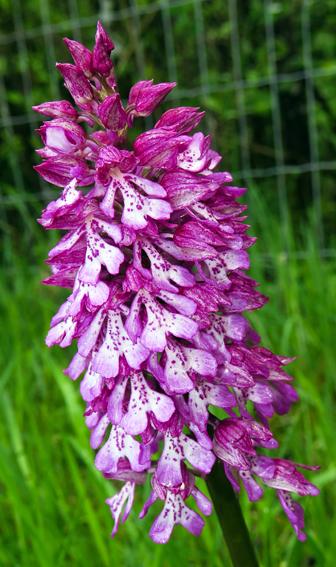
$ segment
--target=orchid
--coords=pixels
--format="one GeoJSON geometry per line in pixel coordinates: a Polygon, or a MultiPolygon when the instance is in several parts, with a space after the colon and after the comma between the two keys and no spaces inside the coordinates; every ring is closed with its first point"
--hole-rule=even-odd
{"type": "Polygon", "coordinates": [[[205,114],[197,108],[180,107],[167,110],[151,129],[138,135],[131,147],[127,134],[137,119],[149,116],[176,85],[143,80],[133,86],[125,103],[118,92],[111,54],[114,46],[99,21],[93,51],[75,41],[64,40],[75,62],[57,64],[76,106],[65,100],[46,102],[33,108],[50,118],[38,129],[44,146],[38,153],[44,161],[35,168],[43,179],[61,188],[61,195],[47,206],[39,221],[45,229],[65,230],[65,234],[47,256],[52,273],[44,283],[69,289],[69,297],[52,320],[46,343],[66,347],[77,340],[77,352],[66,371],[72,381],[81,378],[80,391],[86,405],[85,418],[91,433],[91,446],[97,451],[95,464],[105,477],[123,482],[120,492],[107,500],[115,522],[113,536],[131,511],[136,487],[150,477],[152,492],[141,513],[143,518],[151,506],[163,503],[149,534],[156,543],[167,543],[176,523],[199,536],[205,520],[186,503],[191,495],[202,515],[211,514],[211,502],[196,486],[198,478],[207,478],[216,462],[220,463],[235,492],[244,486],[251,501],[261,498],[264,488],[273,488],[300,541],[305,539],[302,507],[290,495],[316,495],[319,490],[305,479],[295,463],[266,455],[263,450],[272,450],[279,446],[268,425],[271,416],[288,412],[297,395],[283,366],[292,361],[265,349],[243,313],[262,307],[267,299],[257,290],[257,283],[245,274],[249,266],[248,249],[256,240],[247,234],[245,207],[237,200],[246,190],[233,185],[230,173],[216,170],[222,157],[211,148],[211,139],[200,132],[192,133],[205,114]]]}

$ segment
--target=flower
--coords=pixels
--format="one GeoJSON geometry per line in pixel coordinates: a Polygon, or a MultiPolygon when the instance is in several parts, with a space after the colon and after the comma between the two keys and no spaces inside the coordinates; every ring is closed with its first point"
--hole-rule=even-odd
{"type": "Polygon", "coordinates": [[[154,84],[151,80],[140,81],[131,88],[126,106],[120,99],[110,54],[115,47],[99,21],[93,51],[70,39],[64,40],[75,62],[57,64],[77,107],[64,100],[41,103],[33,109],[50,118],[38,130],[45,147],[37,151],[44,161],[35,168],[44,179],[62,189],[60,195],[45,208],[39,221],[46,229],[60,229],[66,232],[47,257],[52,272],[44,283],[70,289],[70,295],[54,317],[45,343],[65,347],[77,340],[77,352],[65,372],[74,381],[83,374],[79,389],[86,405],[85,418],[91,433],[91,447],[97,451],[95,463],[104,476],[124,483],[120,491],[107,501],[115,521],[112,536],[131,511],[136,486],[151,477],[152,492],[139,517],[143,517],[157,500],[164,504],[149,533],[155,542],[166,543],[177,523],[199,536],[205,521],[185,503],[191,495],[202,514],[211,514],[211,503],[195,485],[196,477],[207,477],[218,458],[235,490],[243,484],[251,501],[263,496],[262,485],[276,490],[281,504],[299,539],[304,540],[302,508],[290,495],[317,495],[318,489],[304,478],[298,467],[312,468],[260,454],[260,448],[271,450],[279,446],[268,426],[273,413],[285,414],[298,397],[283,366],[291,361],[263,348],[243,313],[261,307],[267,299],[256,289],[257,283],[245,274],[249,266],[248,248],[253,244],[242,215],[247,207],[236,201],[246,190],[232,185],[232,175],[215,170],[222,157],[212,149],[210,137],[194,131],[205,113],[194,107],[173,108],[164,113],[153,128],[137,136],[132,147],[127,144],[127,133],[138,117],[148,117],[174,87],[175,83],[154,84]]]}

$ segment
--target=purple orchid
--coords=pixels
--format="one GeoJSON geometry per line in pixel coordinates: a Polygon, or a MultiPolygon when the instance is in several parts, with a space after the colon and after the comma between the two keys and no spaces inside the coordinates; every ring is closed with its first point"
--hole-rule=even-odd
{"type": "Polygon", "coordinates": [[[74,41],[65,40],[75,64],[57,64],[78,109],[65,100],[42,103],[33,109],[51,118],[38,131],[45,147],[37,151],[44,161],[35,168],[44,179],[63,188],[60,196],[46,207],[39,222],[46,228],[67,231],[47,257],[52,273],[45,283],[71,289],[69,297],[52,320],[46,345],[69,346],[76,338],[78,351],[65,372],[74,380],[84,373],[79,390],[87,405],[85,414],[93,448],[98,450],[95,463],[105,477],[125,482],[119,493],[107,500],[115,522],[112,536],[131,511],[136,486],[151,476],[152,492],[140,516],[158,500],[164,504],[149,533],[155,542],[166,543],[176,523],[198,536],[205,521],[185,504],[191,495],[203,515],[211,514],[211,502],[195,487],[195,479],[209,474],[216,460],[220,460],[234,489],[239,490],[241,481],[252,501],[262,497],[262,485],[275,488],[284,510],[299,537],[303,541],[303,510],[290,494],[316,495],[319,490],[305,479],[294,463],[260,454],[259,448],[272,449],[278,445],[269,428],[269,417],[287,412],[298,397],[282,367],[291,360],[277,356],[259,345],[259,338],[242,313],[261,307],[267,299],[256,290],[256,283],[244,273],[249,267],[248,249],[253,243],[242,215],[246,207],[236,200],[246,191],[233,185],[230,173],[215,171],[221,158],[211,147],[211,138],[199,132],[191,134],[204,115],[198,108],[182,107],[166,111],[152,129],[137,136],[132,149],[126,144],[128,130],[137,118],[149,116],[176,84],[141,81],[132,87],[126,105],[118,94],[111,55],[114,45],[99,22],[93,51],[74,41]]]}

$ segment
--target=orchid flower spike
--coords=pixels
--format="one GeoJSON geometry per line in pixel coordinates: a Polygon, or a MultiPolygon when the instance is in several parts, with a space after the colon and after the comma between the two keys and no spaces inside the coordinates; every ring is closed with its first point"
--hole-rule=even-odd
{"type": "Polygon", "coordinates": [[[264,450],[274,450],[278,445],[268,425],[274,413],[285,414],[298,397],[284,368],[291,359],[276,355],[263,347],[243,313],[262,307],[267,299],[256,289],[257,283],[245,274],[249,266],[248,249],[256,240],[247,234],[245,206],[237,200],[246,190],[234,185],[230,173],[216,170],[222,157],[211,148],[211,138],[196,130],[204,114],[198,108],[178,107],[164,112],[153,128],[138,135],[132,146],[127,141],[128,131],[139,117],[148,117],[176,85],[172,83],[155,84],[150,80],[139,81],[131,89],[126,104],[119,95],[111,55],[114,45],[99,22],[93,51],[75,41],[65,40],[74,62],[57,64],[76,106],[65,100],[41,103],[33,109],[50,118],[38,129],[44,145],[38,152],[43,161],[36,169],[43,179],[62,189],[60,195],[45,208],[39,221],[46,229],[61,229],[65,234],[48,255],[51,274],[44,283],[69,289],[69,296],[52,320],[46,343],[66,347],[77,340],[77,352],[65,372],[73,381],[82,376],[79,389],[86,405],[85,418],[91,433],[91,446],[97,451],[95,464],[105,477],[123,483],[120,492],[106,500],[115,521],[113,535],[131,511],[136,486],[151,478],[152,492],[141,513],[142,518],[151,506],[158,506],[158,515],[149,533],[154,542],[166,543],[177,523],[198,536],[205,522],[201,516],[211,514],[211,502],[197,487],[197,478],[207,476],[218,459],[235,491],[244,486],[251,501],[261,498],[264,488],[273,488],[300,541],[305,539],[302,508],[291,495],[317,495],[318,489],[305,479],[299,468],[310,468],[264,454],[264,450]],[[187,505],[192,496],[200,513],[187,505]]]}

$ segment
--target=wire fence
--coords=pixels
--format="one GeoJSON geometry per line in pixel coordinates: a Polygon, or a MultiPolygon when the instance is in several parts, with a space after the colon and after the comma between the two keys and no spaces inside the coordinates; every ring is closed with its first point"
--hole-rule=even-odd
{"type": "MultiPolygon", "coordinates": [[[[236,144],[233,152],[233,173],[237,182],[251,184],[264,182],[268,192],[272,182],[273,200],[276,192],[279,218],[284,227],[284,251],[286,247],[286,234],[293,195],[300,184],[306,184],[310,193],[309,206],[314,209],[316,221],[316,237],[322,255],[329,256],[335,253],[328,238],[323,207],[322,185],[324,177],[328,175],[328,184],[332,186],[336,163],[329,152],[321,152],[317,114],[316,85],[318,81],[327,80],[336,77],[336,64],[314,59],[314,32],[311,19],[316,3],[311,0],[303,0],[296,3],[298,65],[279,68],[278,33],[277,28],[279,5],[269,0],[259,1],[260,9],[258,23],[258,50],[262,44],[264,59],[261,68],[252,69],[253,64],[246,65],[246,30],[243,24],[242,11],[247,3],[236,0],[219,1],[209,0],[132,0],[116,2],[107,0],[85,4],[70,0],[58,3],[54,0],[12,0],[12,21],[0,38],[0,45],[4,53],[14,50],[18,61],[17,87],[23,98],[20,104],[13,103],[13,86],[9,86],[11,68],[0,77],[0,127],[5,143],[11,147],[15,139],[22,140],[30,136],[41,119],[31,111],[31,106],[43,101],[35,98],[34,88],[37,54],[31,50],[37,41],[42,48],[50,98],[64,98],[64,92],[54,67],[61,36],[65,34],[80,40],[93,32],[98,16],[112,32],[125,22],[126,37],[117,47],[117,54],[121,61],[130,41],[134,64],[133,79],[148,78],[163,64],[167,73],[166,80],[178,82],[178,88],[170,95],[170,101],[185,104],[199,102],[210,111],[207,127],[214,136],[214,145],[220,147],[222,130],[227,127],[224,108],[220,117],[216,116],[218,104],[230,106],[228,121],[233,120],[236,144]],[[297,84],[305,99],[305,131],[295,131],[297,125],[291,124],[292,136],[306,136],[306,152],[292,164],[284,136],[289,117],[283,113],[282,96],[287,84],[292,90],[297,84]],[[259,91],[269,107],[268,123],[272,138],[263,145],[271,147],[269,160],[264,154],[258,159],[251,153],[250,96],[259,91]],[[216,71],[215,59],[212,55],[212,34],[217,25],[223,28],[223,56],[227,57],[226,70],[222,75],[216,71]],[[160,55],[155,65],[148,61],[149,49],[145,42],[146,20],[149,16],[158,28],[156,40],[160,46],[160,55]],[[187,85],[180,62],[184,41],[190,43],[193,60],[192,80],[187,85]],[[26,23],[33,4],[38,10],[32,22],[26,23]],[[186,24],[181,25],[182,19],[189,24],[188,40],[184,37],[186,24]],[[223,7],[216,12],[211,12],[215,3],[223,7]],[[56,8],[58,16],[56,22],[54,15],[56,8]]],[[[0,195],[2,209],[13,207],[18,203],[42,203],[55,194],[35,177],[34,184],[40,183],[38,190],[30,191],[31,178],[25,174],[28,163],[23,169],[20,149],[8,153],[7,167],[10,171],[5,186],[14,188],[0,195]]],[[[304,257],[306,250],[297,250],[298,257],[304,257]]],[[[262,131],[258,143],[263,144],[262,131]]]]}

